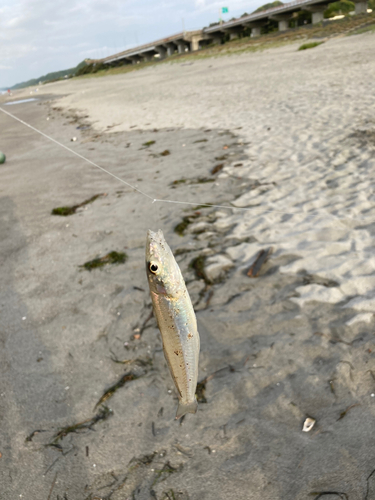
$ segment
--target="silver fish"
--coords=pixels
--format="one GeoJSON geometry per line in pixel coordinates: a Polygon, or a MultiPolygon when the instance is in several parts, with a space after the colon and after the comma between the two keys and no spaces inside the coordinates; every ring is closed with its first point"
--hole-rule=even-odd
{"type": "Polygon", "coordinates": [[[195,314],[182,274],[170,248],[166,242],[161,229],[156,233],[149,230],[147,235],[146,252],[146,269],[154,311],[162,337],[164,354],[167,362],[179,396],[179,403],[176,415],[176,420],[187,413],[196,413],[198,405],[195,395],[197,383],[200,341],[195,314]]]}

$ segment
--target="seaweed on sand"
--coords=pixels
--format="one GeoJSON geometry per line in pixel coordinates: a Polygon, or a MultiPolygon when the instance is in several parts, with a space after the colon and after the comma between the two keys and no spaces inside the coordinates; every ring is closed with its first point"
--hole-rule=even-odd
{"type": "Polygon", "coordinates": [[[75,433],[79,431],[88,429],[91,430],[94,425],[98,422],[106,419],[114,413],[110,408],[104,405],[99,409],[98,413],[91,418],[78,423],[60,429],[55,435],[52,441],[46,446],[54,446],[59,448],[58,441],[61,440],[70,433],[75,433]]]}
{"type": "Polygon", "coordinates": [[[210,284],[210,282],[208,281],[204,271],[205,262],[206,258],[204,255],[199,255],[192,260],[189,265],[190,268],[194,269],[197,278],[199,279],[203,279],[206,283],[206,284],[210,284]]]}
{"type": "Polygon", "coordinates": [[[320,45],[324,43],[325,42],[310,42],[302,45],[298,48],[298,51],[305,50],[312,48],[313,48],[320,45]]]}
{"type": "Polygon", "coordinates": [[[78,208],[84,206],[93,202],[98,198],[102,196],[104,196],[104,194],[97,194],[81,203],[76,205],[70,206],[66,206],[54,208],[51,213],[52,215],[65,216],[69,216],[74,214],[78,208]]]}
{"type": "Polygon", "coordinates": [[[107,389],[103,394],[98,401],[95,406],[95,409],[100,405],[106,401],[111,397],[112,397],[115,392],[126,384],[126,383],[137,379],[140,377],[132,372],[128,372],[130,373],[125,373],[118,381],[107,389]]]}
{"type": "Polygon", "coordinates": [[[108,264],[121,264],[126,262],[127,258],[127,254],[123,252],[112,251],[104,256],[91,260],[80,266],[81,267],[89,271],[93,269],[102,267],[108,264]]]}
{"type": "Polygon", "coordinates": [[[194,212],[196,213],[190,215],[184,216],[181,222],[174,227],[174,232],[181,236],[184,236],[185,231],[189,225],[193,222],[193,220],[197,218],[201,215],[200,212],[194,212]]]}
{"type": "Polygon", "coordinates": [[[196,396],[198,403],[207,403],[207,400],[205,396],[206,384],[207,380],[205,379],[201,380],[203,381],[197,383],[196,394],[196,396]]]}

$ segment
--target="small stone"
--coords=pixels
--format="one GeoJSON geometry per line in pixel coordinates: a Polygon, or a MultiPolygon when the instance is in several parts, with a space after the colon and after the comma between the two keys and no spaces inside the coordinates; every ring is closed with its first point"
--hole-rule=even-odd
{"type": "Polygon", "coordinates": [[[225,256],[221,255],[215,255],[207,258],[207,263],[205,269],[205,273],[208,280],[212,282],[216,281],[224,276],[226,272],[233,266],[233,262],[225,256]]]}

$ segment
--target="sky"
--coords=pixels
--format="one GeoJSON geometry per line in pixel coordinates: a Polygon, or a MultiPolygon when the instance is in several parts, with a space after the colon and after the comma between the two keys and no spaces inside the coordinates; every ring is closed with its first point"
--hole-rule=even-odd
{"type": "Polygon", "coordinates": [[[220,7],[228,7],[230,13],[222,15],[224,21],[241,15],[245,12],[250,13],[269,0],[91,0],[0,0],[0,88],[6,88],[18,83],[42,76],[47,73],[73,67],[86,58],[101,58],[126,49],[180,32],[184,30],[198,29],[218,20],[220,7]]]}

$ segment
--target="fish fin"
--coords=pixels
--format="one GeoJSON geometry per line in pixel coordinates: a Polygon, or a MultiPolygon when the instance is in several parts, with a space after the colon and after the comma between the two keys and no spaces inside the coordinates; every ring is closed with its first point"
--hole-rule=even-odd
{"type": "Polygon", "coordinates": [[[178,419],[188,413],[192,413],[195,414],[197,410],[198,406],[198,402],[195,398],[194,401],[190,403],[185,404],[180,401],[179,402],[177,411],[176,416],[175,418],[178,419]]]}

